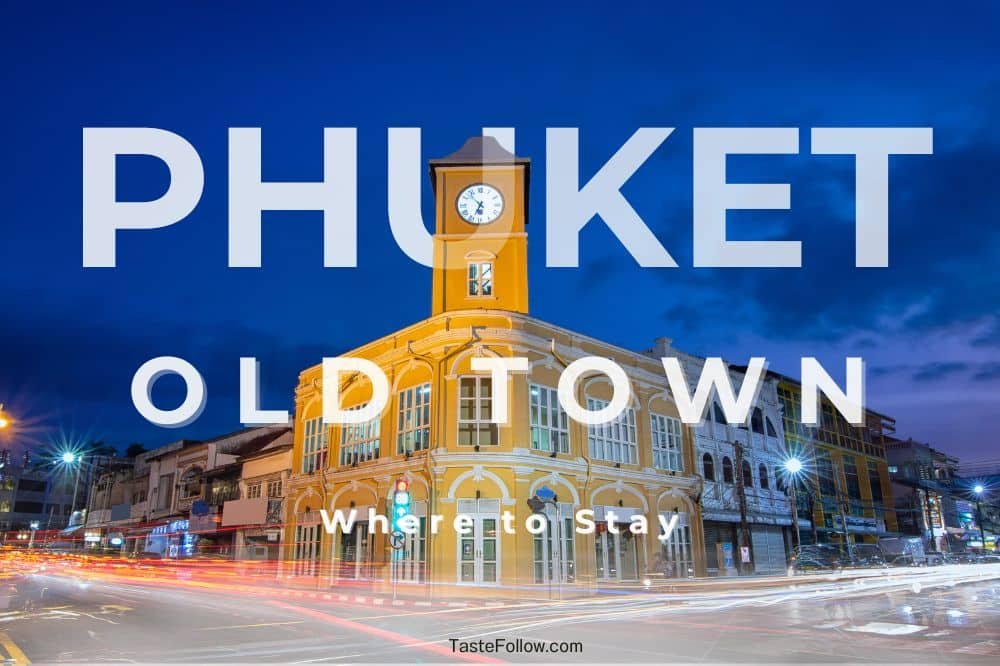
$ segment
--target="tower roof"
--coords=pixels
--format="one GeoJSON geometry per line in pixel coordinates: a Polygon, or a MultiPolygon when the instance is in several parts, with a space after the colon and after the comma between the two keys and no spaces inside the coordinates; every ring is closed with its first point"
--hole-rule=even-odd
{"type": "MultiPolygon", "coordinates": [[[[464,166],[506,166],[523,165],[525,172],[525,183],[529,182],[530,174],[530,158],[517,156],[503,147],[495,137],[479,135],[475,135],[468,138],[462,147],[450,155],[429,161],[429,174],[433,191],[436,195],[436,168],[441,167],[464,166]]],[[[527,205],[527,190],[524,197],[527,205]]],[[[527,215],[524,222],[527,223],[527,215]]]]}
{"type": "Polygon", "coordinates": [[[429,161],[432,173],[437,166],[466,166],[487,165],[530,164],[530,159],[516,156],[504,148],[495,137],[489,136],[476,135],[467,139],[464,145],[451,155],[429,161]]]}

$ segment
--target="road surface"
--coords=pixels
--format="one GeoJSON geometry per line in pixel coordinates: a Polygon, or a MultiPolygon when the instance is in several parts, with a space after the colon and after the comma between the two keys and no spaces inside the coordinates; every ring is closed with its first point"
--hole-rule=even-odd
{"type": "Polygon", "coordinates": [[[703,594],[629,594],[570,601],[500,606],[381,606],[314,595],[286,596],[229,591],[224,587],[204,589],[181,581],[168,585],[129,576],[101,577],[63,573],[34,575],[32,584],[40,600],[29,610],[0,611],[0,650],[16,662],[155,662],[159,663],[210,662],[352,663],[357,662],[543,662],[548,663],[725,662],[812,663],[817,662],[1000,663],[1000,567],[993,565],[936,568],[894,577],[893,581],[848,581],[748,592],[710,590],[703,594]]]}

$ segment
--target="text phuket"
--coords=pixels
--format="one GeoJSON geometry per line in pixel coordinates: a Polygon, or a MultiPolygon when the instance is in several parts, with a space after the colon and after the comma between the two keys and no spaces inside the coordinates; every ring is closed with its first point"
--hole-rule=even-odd
{"type": "MultiPolygon", "coordinates": [[[[206,180],[202,160],[193,145],[176,133],[149,127],[89,127],[83,129],[83,267],[116,267],[116,235],[121,230],[153,230],[176,224],[193,212],[201,199],[206,180]],[[162,161],[170,175],[169,186],[159,198],[149,201],[124,200],[117,190],[118,156],[142,155],[162,161]]],[[[314,150],[323,154],[323,171],[309,182],[264,181],[261,128],[229,128],[228,155],[228,267],[262,267],[262,213],[276,210],[323,211],[323,266],[328,267],[357,267],[358,187],[357,128],[325,128],[314,150]]],[[[641,267],[675,268],[679,265],[621,192],[626,183],[675,130],[668,127],[641,127],[581,186],[579,129],[570,127],[546,128],[545,205],[546,267],[579,267],[582,228],[599,219],[641,267]]],[[[695,267],[802,267],[802,242],[794,240],[731,240],[726,232],[728,210],[791,210],[791,185],[783,183],[730,183],[726,174],[728,155],[798,155],[800,132],[798,127],[699,127],[693,129],[692,168],[693,262],[695,267]]],[[[813,127],[809,133],[811,154],[853,156],[855,165],[855,266],[889,267],[889,156],[933,154],[933,130],[928,127],[813,127]]],[[[421,217],[421,156],[420,128],[389,128],[387,213],[390,229],[398,246],[411,259],[426,266],[433,266],[433,240],[421,217]]],[[[484,131],[495,136],[509,151],[514,149],[514,128],[490,128],[484,131]]]]}

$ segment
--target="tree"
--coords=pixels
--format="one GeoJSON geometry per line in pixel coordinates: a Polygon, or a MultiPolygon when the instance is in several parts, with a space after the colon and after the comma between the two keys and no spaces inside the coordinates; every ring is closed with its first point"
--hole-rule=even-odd
{"type": "Polygon", "coordinates": [[[146,447],[140,443],[132,443],[125,449],[125,456],[129,458],[134,458],[143,453],[147,451],[146,447]]]}

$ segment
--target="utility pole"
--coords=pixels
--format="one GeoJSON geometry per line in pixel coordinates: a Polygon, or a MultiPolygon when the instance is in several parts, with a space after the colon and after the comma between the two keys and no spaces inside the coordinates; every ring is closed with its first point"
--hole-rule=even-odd
{"type": "Polygon", "coordinates": [[[799,532],[797,497],[796,487],[797,483],[797,474],[790,474],[791,488],[790,497],[790,503],[792,522],[792,540],[793,550],[801,547],[801,540],[799,532]]]}
{"type": "MultiPolygon", "coordinates": [[[[745,489],[745,481],[743,473],[743,444],[736,438],[733,443],[736,464],[736,489],[740,515],[740,533],[739,544],[740,569],[742,573],[746,573],[745,568],[752,572],[754,559],[748,523],[745,489]],[[742,557],[742,547],[747,547],[750,554],[749,562],[743,564],[742,557]]],[[[750,427],[747,427],[748,438],[752,436],[750,427]]]]}
{"type": "Polygon", "coordinates": [[[841,490],[840,477],[843,470],[843,463],[834,463],[831,459],[831,467],[834,473],[834,485],[836,493],[836,502],[838,509],[843,531],[843,538],[847,551],[848,557],[852,560],[854,559],[853,548],[848,528],[844,506],[846,501],[841,490]]]}

